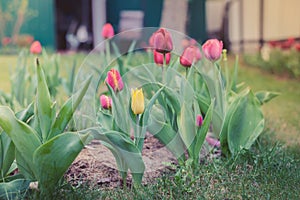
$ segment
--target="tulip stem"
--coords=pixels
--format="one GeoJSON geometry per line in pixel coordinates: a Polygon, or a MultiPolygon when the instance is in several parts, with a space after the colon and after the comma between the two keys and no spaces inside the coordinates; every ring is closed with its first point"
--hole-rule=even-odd
{"type": "Polygon", "coordinates": [[[110,61],[110,40],[107,40],[106,43],[106,64],[108,65],[110,61]]]}
{"type": "Polygon", "coordinates": [[[164,68],[166,65],[166,55],[167,54],[163,53],[163,59],[162,72],[162,83],[164,83],[164,68]]]}
{"type": "Polygon", "coordinates": [[[188,79],[188,68],[186,66],[186,79],[188,79]]]}
{"type": "Polygon", "coordinates": [[[225,60],[225,58],[223,62],[224,62],[225,73],[226,79],[226,83],[225,81],[226,85],[226,95],[228,93],[229,89],[229,83],[230,83],[229,79],[229,75],[228,68],[227,59],[225,60]]]}
{"type": "Polygon", "coordinates": [[[135,136],[136,134],[135,143],[135,144],[140,151],[141,153],[143,145],[144,141],[144,135],[141,135],[140,119],[140,115],[138,113],[136,116],[136,131],[135,136]]]}

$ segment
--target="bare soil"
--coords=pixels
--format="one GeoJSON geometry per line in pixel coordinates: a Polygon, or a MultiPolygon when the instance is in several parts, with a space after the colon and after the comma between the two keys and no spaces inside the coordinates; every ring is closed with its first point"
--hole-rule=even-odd
{"type": "MultiPolygon", "coordinates": [[[[82,183],[87,183],[91,186],[98,186],[102,187],[111,188],[122,186],[122,180],[117,168],[114,157],[110,151],[98,141],[91,141],[93,142],[84,148],[68,170],[66,174],[67,181],[74,185],[79,185],[82,183]]],[[[165,172],[171,170],[166,163],[170,163],[172,164],[176,163],[176,159],[167,148],[162,145],[158,140],[151,135],[147,134],[144,143],[143,153],[142,151],[143,158],[146,168],[143,179],[143,184],[147,184],[154,181],[157,177],[161,176],[165,172]]],[[[131,185],[131,178],[130,173],[126,181],[128,185],[131,185]]]]}

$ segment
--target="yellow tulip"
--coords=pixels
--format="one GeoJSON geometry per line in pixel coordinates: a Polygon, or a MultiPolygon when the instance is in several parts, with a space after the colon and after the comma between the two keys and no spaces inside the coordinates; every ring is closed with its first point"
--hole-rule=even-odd
{"type": "Polygon", "coordinates": [[[132,91],[131,102],[131,108],[134,114],[142,114],[144,111],[144,97],[142,89],[136,89],[132,91]]]}

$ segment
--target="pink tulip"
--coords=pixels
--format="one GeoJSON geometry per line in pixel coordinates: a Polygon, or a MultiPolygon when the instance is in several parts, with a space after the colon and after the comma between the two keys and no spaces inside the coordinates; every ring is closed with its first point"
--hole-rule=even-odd
{"type": "Polygon", "coordinates": [[[102,30],[102,34],[103,38],[108,39],[113,37],[114,35],[114,30],[111,24],[110,23],[106,23],[103,27],[102,30]]]}
{"type": "MultiPolygon", "coordinates": [[[[153,52],[154,58],[155,63],[160,66],[162,66],[164,61],[164,54],[158,52],[154,50],[153,52]]],[[[168,65],[170,63],[171,53],[167,53],[165,54],[166,64],[168,65]]]]}
{"type": "Polygon", "coordinates": [[[201,53],[199,48],[195,46],[190,46],[186,48],[180,58],[180,64],[185,67],[192,67],[190,66],[194,63],[192,62],[198,62],[202,57],[201,53]]]}
{"type": "Polygon", "coordinates": [[[42,51],[42,47],[40,42],[39,41],[35,41],[31,44],[30,51],[32,54],[40,54],[42,51]]]}
{"type": "Polygon", "coordinates": [[[196,117],[196,126],[201,127],[203,123],[203,118],[199,113],[196,117]]]}
{"type": "Polygon", "coordinates": [[[109,97],[105,95],[101,95],[100,98],[100,102],[103,109],[111,109],[112,105],[112,99],[109,97]]]}
{"type": "Polygon", "coordinates": [[[211,146],[215,147],[220,148],[221,144],[220,146],[220,141],[212,137],[208,136],[206,138],[206,142],[211,146]]]}
{"type": "Polygon", "coordinates": [[[173,44],[171,35],[168,31],[163,28],[161,28],[153,34],[153,46],[156,51],[164,54],[169,52],[172,51],[173,47],[173,44]]]}
{"type": "Polygon", "coordinates": [[[215,61],[219,59],[221,57],[223,46],[223,42],[216,39],[209,39],[202,45],[202,49],[206,58],[211,61],[215,61]]]}
{"type": "Polygon", "coordinates": [[[112,87],[115,92],[121,91],[122,90],[124,86],[121,75],[120,75],[119,71],[115,69],[111,69],[107,74],[106,80],[107,84],[108,84],[112,87]]]}
{"type": "Polygon", "coordinates": [[[11,38],[9,37],[3,37],[1,41],[3,46],[6,46],[12,42],[11,38]]]}

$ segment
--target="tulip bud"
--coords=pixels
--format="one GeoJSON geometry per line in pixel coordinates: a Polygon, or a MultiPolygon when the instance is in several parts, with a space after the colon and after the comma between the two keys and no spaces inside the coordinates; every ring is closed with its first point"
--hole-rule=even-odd
{"type": "Polygon", "coordinates": [[[103,27],[102,30],[102,34],[103,38],[108,39],[113,37],[114,35],[114,30],[111,24],[110,23],[106,23],[103,27]]]}
{"type": "Polygon", "coordinates": [[[165,55],[154,50],[153,52],[154,58],[154,60],[156,64],[161,66],[162,64],[163,66],[164,59],[164,55],[165,57],[167,66],[170,62],[171,54],[172,53],[166,53],[165,55]]]}
{"type": "Polygon", "coordinates": [[[180,58],[180,64],[185,67],[192,67],[190,66],[194,63],[192,62],[198,62],[201,58],[202,56],[199,48],[195,46],[190,46],[186,48],[180,58]]]}
{"type": "Polygon", "coordinates": [[[203,123],[203,118],[199,113],[196,117],[196,126],[201,127],[203,123]]]}
{"type": "Polygon", "coordinates": [[[134,89],[136,90],[132,90],[131,103],[131,108],[134,114],[142,114],[144,111],[144,99],[143,90],[141,89],[134,89]]]}
{"type": "Polygon", "coordinates": [[[161,28],[153,34],[153,46],[156,51],[164,54],[169,52],[172,51],[173,47],[173,44],[171,35],[168,31],[163,28],[161,28]]]}
{"type": "Polygon", "coordinates": [[[101,95],[100,98],[100,103],[102,108],[105,109],[111,109],[112,105],[112,99],[109,97],[105,95],[101,95]]]}
{"type": "Polygon", "coordinates": [[[115,92],[121,91],[122,90],[124,86],[121,75],[120,75],[119,71],[115,69],[112,69],[108,71],[106,79],[107,84],[111,86],[115,92]]]}
{"type": "Polygon", "coordinates": [[[30,51],[32,54],[40,54],[42,51],[42,47],[40,42],[39,41],[35,41],[31,44],[30,51]]]}
{"type": "Polygon", "coordinates": [[[206,58],[211,61],[215,61],[219,59],[221,56],[222,51],[223,47],[223,42],[216,39],[209,39],[211,40],[207,40],[202,46],[202,49],[206,58]]]}

